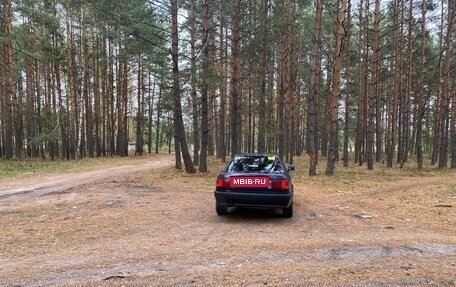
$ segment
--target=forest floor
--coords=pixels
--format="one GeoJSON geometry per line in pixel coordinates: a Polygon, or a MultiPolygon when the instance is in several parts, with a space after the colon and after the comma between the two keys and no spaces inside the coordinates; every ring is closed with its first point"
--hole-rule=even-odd
{"type": "Polygon", "coordinates": [[[293,174],[295,189],[295,211],[292,219],[281,218],[279,211],[235,210],[229,215],[220,217],[215,214],[213,190],[216,176],[224,165],[211,158],[210,172],[190,175],[174,169],[172,155],[156,155],[140,160],[138,164],[101,170],[25,177],[12,180],[0,179],[0,286],[251,286],[456,286],[456,171],[436,171],[432,167],[420,172],[412,167],[387,169],[379,166],[373,171],[367,171],[365,167],[352,166],[347,169],[338,166],[334,177],[324,177],[324,166],[319,166],[319,176],[307,177],[307,157],[295,158],[297,170],[293,174]]]}

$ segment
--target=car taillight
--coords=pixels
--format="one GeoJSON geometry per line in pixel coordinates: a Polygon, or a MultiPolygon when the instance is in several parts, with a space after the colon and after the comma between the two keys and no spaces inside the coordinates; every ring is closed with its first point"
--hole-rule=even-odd
{"type": "Polygon", "coordinates": [[[216,185],[217,188],[226,188],[230,187],[230,182],[229,178],[217,178],[216,185]]]}
{"type": "Polygon", "coordinates": [[[289,188],[289,182],[286,180],[275,180],[277,181],[272,181],[271,188],[271,189],[276,190],[288,190],[289,188]]]}

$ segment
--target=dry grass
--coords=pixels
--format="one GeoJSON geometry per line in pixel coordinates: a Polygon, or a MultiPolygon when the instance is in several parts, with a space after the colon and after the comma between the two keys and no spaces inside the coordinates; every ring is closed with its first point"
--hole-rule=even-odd
{"type": "Polygon", "coordinates": [[[116,156],[110,157],[90,158],[86,158],[78,160],[63,160],[59,158],[53,161],[49,159],[43,160],[39,158],[37,159],[26,159],[22,161],[8,160],[0,159],[0,180],[9,180],[21,178],[26,178],[32,176],[37,176],[55,173],[65,173],[87,171],[112,167],[120,165],[138,164],[149,161],[149,160],[156,155],[150,154],[145,154],[142,156],[138,156],[120,157],[116,156]]]}

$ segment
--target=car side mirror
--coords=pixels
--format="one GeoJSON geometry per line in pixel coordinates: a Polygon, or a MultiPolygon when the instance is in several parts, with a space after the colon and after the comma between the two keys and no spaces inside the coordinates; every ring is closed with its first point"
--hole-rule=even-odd
{"type": "Polygon", "coordinates": [[[289,171],[287,172],[294,171],[295,170],[295,166],[291,165],[289,165],[287,169],[289,171]]]}

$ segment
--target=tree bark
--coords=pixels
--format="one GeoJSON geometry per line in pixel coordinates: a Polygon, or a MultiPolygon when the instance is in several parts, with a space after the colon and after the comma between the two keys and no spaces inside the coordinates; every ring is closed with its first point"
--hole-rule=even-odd
{"type": "MultiPolygon", "coordinates": [[[[456,169],[456,89],[454,88],[453,88],[450,97],[451,95],[451,100],[452,104],[450,129],[451,139],[450,148],[451,146],[450,154],[451,152],[451,159],[450,168],[452,169],[456,169]]],[[[453,77],[453,79],[452,86],[455,87],[456,81],[453,77]]]]}
{"type": "Polygon", "coordinates": [[[2,126],[2,148],[3,156],[7,159],[13,159],[13,143],[14,139],[13,130],[13,111],[12,107],[13,103],[14,88],[13,73],[12,50],[12,22],[13,18],[12,9],[12,1],[2,1],[1,5],[0,31],[6,39],[0,43],[1,58],[0,67],[0,75],[2,76],[0,79],[0,100],[2,100],[1,114],[2,126]]]}
{"type": "Polygon", "coordinates": [[[413,0],[410,0],[409,7],[407,45],[407,58],[405,63],[406,79],[405,93],[403,94],[402,121],[402,131],[401,133],[402,137],[401,152],[400,167],[402,168],[408,160],[408,156],[410,149],[410,133],[411,111],[411,100],[410,95],[412,91],[412,45],[413,37],[412,33],[413,25],[413,0]]]}
{"type": "Polygon", "coordinates": [[[160,138],[162,134],[160,130],[161,128],[162,105],[162,94],[163,92],[162,85],[160,82],[159,88],[157,104],[157,110],[156,129],[156,134],[155,149],[155,153],[158,154],[159,152],[161,142],[160,138]]]}
{"type": "MultiPolygon", "coordinates": [[[[100,103],[101,105],[100,92],[100,81],[101,83],[100,74],[100,62],[99,58],[93,60],[92,66],[93,72],[93,86],[94,108],[94,126],[95,124],[94,131],[95,151],[97,157],[101,157],[102,151],[101,140],[103,136],[101,134],[102,127],[101,118],[102,120],[101,114],[101,110],[100,103]]],[[[94,46],[97,51],[101,50],[100,43],[100,38],[96,35],[96,40],[94,46]]],[[[99,52],[97,52],[97,56],[100,56],[99,52]]]]}
{"type": "Polygon", "coordinates": [[[313,38],[311,67],[310,90],[308,96],[307,126],[307,152],[309,156],[309,176],[316,176],[316,169],[318,162],[318,119],[319,115],[318,111],[319,103],[320,91],[319,87],[320,83],[320,66],[321,60],[320,55],[322,31],[323,0],[317,0],[316,5],[316,15],[315,32],[313,38]]]}
{"type": "Polygon", "coordinates": [[[379,43],[380,33],[380,0],[375,0],[374,17],[374,31],[373,50],[371,64],[371,74],[369,94],[368,103],[368,107],[369,113],[368,122],[367,151],[367,166],[368,170],[373,170],[374,166],[374,154],[375,138],[375,134],[376,126],[375,128],[376,110],[376,104],[379,99],[378,88],[378,76],[379,54],[380,47],[379,43]]]}
{"type": "Polygon", "coordinates": [[[355,144],[355,162],[362,166],[366,159],[366,141],[367,115],[368,111],[367,106],[368,103],[367,98],[368,90],[367,79],[368,69],[367,65],[368,35],[368,11],[364,12],[365,1],[361,0],[359,6],[359,16],[360,28],[359,39],[358,56],[359,62],[358,87],[358,107],[357,124],[355,144]]]}
{"type": "Polygon", "coordinates": [[[227,74],[226,70],[227,62],[227,55],[225,42],[226,40],[224,31],[225,27],[225,10],[224,1],[220,1],[220,51],[219,49],[220,66],[219,71],[221,80],[220,87],[220,101],[219,124],[219,142],[218,146],[217,151],[219,151],[219,157],[223,163],[226,161],[226,154],[227,150],[226,143],[226,105],[227,97],[226,78],[227,74]]]}
{"type": "Polygon", "coordinates": [[[176,168],[181,168],[180,156],[180,152],[182,152],[182,156],[187,173],[194,173],[196,170],[192,162],[191,156],[188,149],[184,127],[182,113],[180,89],[179,77],[178,46],[178,26],[177,19],[178,11],[177,0],[172,0],[171,3],[172,25],[172,47],[171,51],[172,59],[173,88],[174,117],[175,139],[179,142],[175,144],[181,148],[175,151],[176,155],[176,168]]]}
{"type": "Polygon", "coordinates": [[[397,128],[398,98],[400,90],[400,75],[401,71],[399,63],[400,62],[399,51],[400,50],[399,43],[399,28],[398,30],[399,20],[398,15],[399,7],[398,0],[393,0],[393,21],[392,42],[392,52],[391,69],[393,72],[391,79],[390,89],[388,98],[387,115],[387,136],[386,149],[387,167],[392,167],[396,148],[397,138],[397,128]]]}
{"type": "Polygon", "coordinates": [[[67,66],[68,64],[67,75],[69,84],[68,85],[69,100],[70,126],[70,136],[69,134],[70,142],[70,150],[71,158],[74,159],[79,155],[78,145],[79,139],[79,129],[80,125],[79,120],[79,102],[77,90],[76,75],[76,69],[74,61],[74,45],[72,23],[73,22],[69,14],[66,19],[68,44],[67,53],[67,66]]]}
{"type": "Polygon", "coordinates": [[[290,62],[290,34],[288,21],[289,15],[289,3],[286,1],[280,1],[278,9],[281,20],[279,25],[280,33],[279,54],[278,73],[278,88],[277,101],[276,105],[278,121],[278,152],[281,157],[285,157],[287,154],[287,136],[288,130],[287,109],[287,104],[290,97],[290,75],[289,70],[290,62]]]}
{"type": "Polygon", "coordinates": [[[347,26],[346,28],[347,34],[345,38],[345,44],[347,48],[346,59],[346,68],[345,72],[346,72],[345,76],[347,83],[345,90],[345,105],[344,128],[344,135],[343,158],[343,166],[348,168],[349,164],[349,140],[350,118],[350,112],[351,104],[350,100],[351,90],[351,52],[350,48],[351,30],[351,1],[349,0],[348,5],[349,8],[347,12],[347,26]]]}
{"type": "Polygon", "coordinates": [[[425,82],[424,84],[425,77],[424,79],[426,69],[425,65],[425,61],[426,53],[425,55],[426,41],[426,19],[427,1],[423,0],[421,5],[422,9],[421,25],[420,50],[420,68],[419,87],[419,91],[417,97],[417,109],[416,132],[416,143],[417,165],[420,171],[423,167],[423,134],[422,121],[423,121],[425,108],[424,97],[425,89],[424,91],[425,82]]]}
{"type": "Polygon", "coordinates": [[[152,74],[149,70],[148,83],[148,96],[149,94],[148,101],[148,154],[152,153],[152,139],[153,139],[152,135],[153,131],[152,132],[153,120],[153,116],[154,104],[156,87],[155,82],[155,77],[153,82],[152,80],[152,74]]]}
{"type": "Polygon", "coordinates": [[[259,38],[260,36],[259,61],[259,73],[260,89],[258,99],[258,115],[259,113],[258,122],[258,133],[257,150],[260,152],[266,152],[266,117],[264,117],[266,110],[266,97],[267,75],[267,38],[268,15],[268,0],[261,0],[260,7],[260,31],[259,38]]]}
{"type": "Polygon", "coordinates": [[[328,149],[327,166],[325,174],[328,176],[332,176],[334,172],[337,155],[337,135],[338,113],[338,102],[340,91],[340,81],[343,46],[343,38],[345,35],[345,22],[348,4],[348,0],[338,1],[338,7],[337,30],[334,54],[333,88],[333,91],[331,96],[330,115],[330,119],[329,140],[328,149]]]}
{"type": "Polygon", "coordinates": [[[83,67],[83,96],[85,111],[84,109],[85,121],[85,131],[87,147],[88,154],[90,158],[94,158],[93,129],[93,125],[92,118],[93,120],[92,107],[92,100],[90,96],[90,87],[89,57],[89,41],[88,37],[89,31],[88,32],[84,25],[81,32],[83,55],[82,63],[83,67]]]}
{"type": "Polygon", "coordinates": [[[135,155],[143,155],[144,137],[144,106],[143,108],[145,96],[144,95],[144,77],[143,72],[142,55],[139,55],[138,59],[137,84],[137,104],[136,127],[136,140],[135,155]]]}
{"type": "Polygon", "coordinates": [[[449,134],[450,116],[450,84],[451,62],[451,48],[454,26],[453,28],[455,14],[454,3],[449,3],[448,7],[446,23],[446,31],[443,46],[442,54],[444,53],[442,66],[442,75],[443,77],[441,83],[442,86],[441,91],[441,103],[440,126],[440,141],[439,160],[438,169],[443,169],[447,167],[448,163],[449,134]]]}
{"type": "Polygon", "coordinates": [[[232,41],[231,45],[232,49],[231,60],[231,121],[230,125],[231,135],[231,155],[233,156],[241,151],[240,139],[241,137],[240,129],[241,123],[241,114],[239,111],[239,105],[241,97],[241,71],[240,36],[240,0],[232,0],[232,41]]]}
{"type": "Polygon", "coordinates": [[[441,137],[440,135],[441,129],[441,112],[442,114],[441,91],[442,85],[440,84],[442,77],[442,69],[443,64],[442,60],[444,47],[444,28],[445,24],[444,13],[445,15],[444,1],[442,0],[441,3],[441,18],[439,38],[439,58],[437,66],[436,81],[437,85],[436,90],[436,99],[434,120],[433,135],[433,148],[431,158],[431,165],[435,165],[438,160],[441,142],[440,144],[441,137]]]}
{"type": "Polygon", "coordinates": [[[197,96],[197,80],[196,45],[196,21],[195,0],[190,0],[190,17],[189,21],[190,43],[190,53],[191,75],[191,92],[192,114],[193,138],[193,161],[194,165],[198,165],[200,160],[199,157],[200,144],[199,127],[199,121],[200,123],[198,107],[199,108],[197,96]]]}
{"type": "Polygon", "coordinates": [[[202,4],[202,68],[201,91],[201,150],[199,166],[199,172],[207,172],[208,139],[209,135],[208,102],[208,93],[209,87],[208,83],[209,71],[209,21],[210,16],[209,13],[210,0],[204,0],[202,4]]]}

